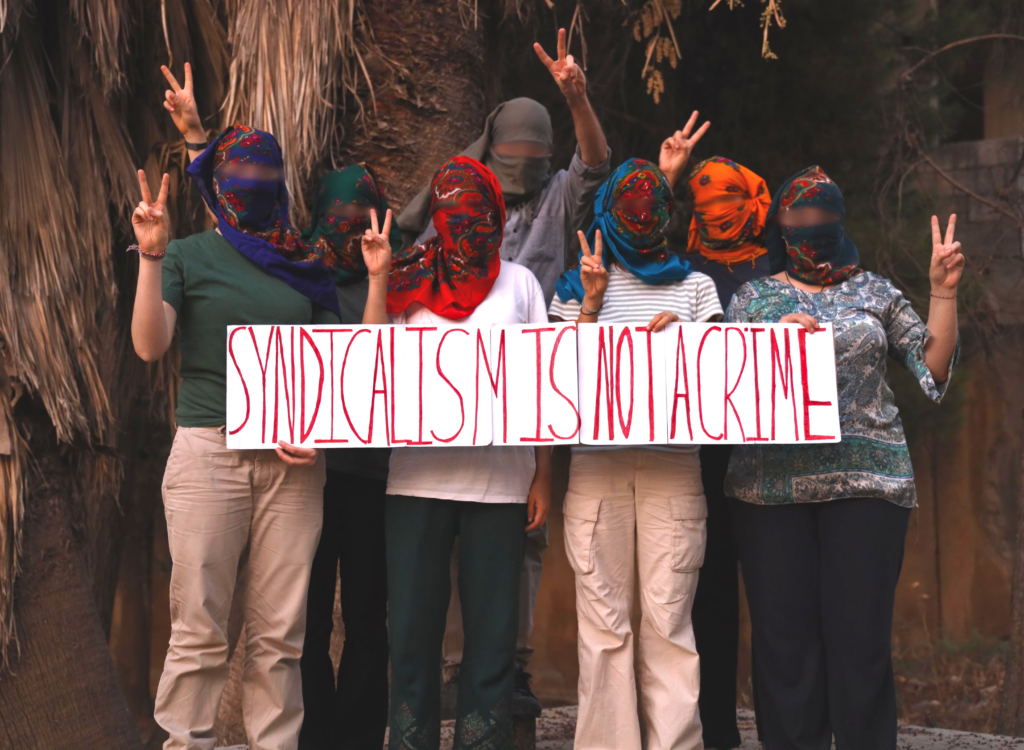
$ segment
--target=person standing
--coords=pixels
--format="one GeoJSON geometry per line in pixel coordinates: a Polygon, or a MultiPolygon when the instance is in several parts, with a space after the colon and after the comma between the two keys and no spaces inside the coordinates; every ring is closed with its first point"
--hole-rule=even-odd
{"type": "MultiPolygon", "coordinates": [[[[577,750],[681,750],[702,748],[698,695],[701,669],[689,615],[704,554],[706,507],[696,446],[661,446],[636,448],[574,446],[564,511],[566,551],[576,575],[576,600],[579,629],[579,712],[574,745],[577,750]],[[634,558],[638,567],[642,620],[638,646],[640,691],[634,679],[634,635],[630,621],[634,597],[634,558]],[[638,691],[646,724],[646,738],[641,742],[638,691]]],[[[670,322],[703,322],[722,318],[722,310],[713,281],[670,250],[665,234],[673,206],[672,191],[662,171],[643,159],[631,159],[620,166],[598,192],[589,240],[580,233],[580,265],[561,276],[549,314],[552,319],[593,323],[632,323],[649,319],[648,330],[657,332],[670,322]]]]}
{"type": "MultiPolygon", "coordinates": [[[[539,44],[533,45],[536,53],[556,82],[572,113],[578,145],[568,168],[551,173],[553,134],[550,114],[544,106],[529,98],[518,98],[499,104],[486,120],[483,134],[461,154],[482,162],[494,173],[500,185],[507,211],[500,257],[528,268],[541,284],[545,305],[550,304],[557,279],[566,267],[566,253],[575,232],[581,227],[596,192],[610,172],[610,154],[604,133],[587,97],[585,74],[567,51],[565,28],[558,31],[557,59],[550,58],[539,44]]],[[[515,713],[539,717],[541,705],[530,688],[530,675],[525,670],[534,650],[530,646],[534,612],[543,566],[543,552],[548,546],[548,527],[544,525],[527,533],[520,598],[520,625],[518,634],[515,713]]],[[[420,192],[397,218],[406,244],[422,243],[435,234],[429,215],[430,194],[429,187],[420,192]]],[[[447,638],[446,643],[446,673],[456,672],[462,655],[449,644],[458,638],[447,638]]],[[[459,601],[453,596],[453,625],[457,625],[459,601]]],[[[457,577],[457,551],[453,563],[453,577],[457,577]]]]}
{"type": "Polygon", "coordinates": [[[754,678],[765,745],[768,750],[828,750],[834,741],[839,748],[896,748],[897,716],[891,650],[894,601],[911,509],[917,504],[913,470],[894,396],[886,381],[887,355],[913,373],[925,394],[938,403],[946,391],[959,351],[956,296],[965,261],[954,235],[954,214],[942,239],[937,217],[932,217],[931,295],[927,324],[920,319],[902,293],[887,279],[860,268],[856,245],[845,235],[845,203],[840,189],[819,167],[811,167],[790,178],[773,198],[767,217],[766,242],[773,276],[747,282],[735,293],[726,318],[731,323],[797,323],[812,336],[821,321],[834,326],[841,443],[736,446],[725,483],[735,529],[753,627],[754,678]]]}
{"type": "MultiPolygon", "coordinates": [[[[702,666],[699,703],[705,748],[721,750],[738,747],[741,743],[736,712],[739,630],[739,565],[733,527],[723,486],[733,446],[708,444],[701,446],[700,456],[703,485],[708,504],[707,547],[693,607],[694,632],[702,666]]],[[[688,235],[688,258],[695,268],[714,280],[723,309],[727,307],[740,284],[769,275],[767,248],[764,241],[765,221],[770,202],[768,187],[762,177],[727,158],[715,156],[701,162],[692,169],[687,184],[693,212],[688,235]]],[[[684,129],[662,145],[662,160],[674,166],[681,151],[674,142],[693,128],[696,112],[684,129]]]]}
{"type": "MultiPolygon", "coordinates": [[[[386,533],[391,670],[390,749],[439,747],[440,738],[441,651],[451,587],[450,562],[457,535],[460,547],[459,588],[466,642],[460,672],[454,749],[461,750],[511,747],[513,697],[520,580],[526,532],[544,525],[550,505],[550,447],[484,447],[394,448],[387,486],[386,533]]],[[[499,257],[506,212],[497,179],[483,164],[467,157],[455,157],[443,165],[432,181],[430,210],[437,234],[424,243],[392,255],[387,238],[390,215],[378,233],[375,212],[362,248],[371,283],[363,323],[439,326],[456,320],[469,328],[548,322],[540,284],[527,268],[499,257]]]]}
{"type": "MultiPolygon", "coordinates": [[[[385,551],[384,512],[390,450],[384,447],[355,450],[326,449],[327,477],[324,492],[323,532],[313,562],[309,585],[306,638],[301,663],[305,717],[299,737],[299,750],[380,750],[387,725],[388,685],[387,584],[385,551]],[[345,640],[337,675],[331,660],[330,645],[334,622],[334,605],[339,576],[345,640]]],[[[369,215],[371,209],[384,216],[390,207],[372,169],[367,164],[354,164],[324,174],[315,193],[312,221],[303,238],[312,245],[325,234],[337,237],[337,251],[327,261],[334,279],[343,323],[361,322],[370,286],[361,250],[362,237],[371,226],[369,215]]],[[[402,241],[396,225],[388,236],[393,251],[399,250],[402,241]]]]}

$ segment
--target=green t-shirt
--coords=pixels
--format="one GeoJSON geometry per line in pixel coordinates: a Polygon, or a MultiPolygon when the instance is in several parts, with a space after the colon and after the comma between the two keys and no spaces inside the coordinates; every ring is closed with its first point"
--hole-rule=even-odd
{"type": "Polygon", "coordinates": [[[279,279],[267,273],[239,252],[214,229],[184,239],[170,242],[163,263],[162,277],[163,297],[177,312],[180,331],[181,381],[176,412],[176,424],[185,427],[204,427],[225,425],[226,379],[226,330],[228,325],[264,325],[334,324],[339,322],[334,313],[316,306],[307,298],[279,279]]]}

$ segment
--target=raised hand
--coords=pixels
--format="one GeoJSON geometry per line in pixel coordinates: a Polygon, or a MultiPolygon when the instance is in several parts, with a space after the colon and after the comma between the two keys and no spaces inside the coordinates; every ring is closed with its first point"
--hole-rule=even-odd
{"type": "Polygon", "coordinates": [[[391,248],[389,240],[392,218],[392,212],[389,208],[386,213],[383,229],[379,228],[377,213],[372,208],[370,212],[371,228],[366,230],[361,242],[362,255],[370,277],[387,279],[390,271],[391,257],[391,248]]]}
{"type": "Polygon", "coordinates": [[[163,175],[159,194],[157,200],[153,201],[144,171],[140,169],[138,175],[142,199],[132,216],[132,222],[138,244],[142,251],[150,255],[161,255],[166,248],[169,238],[169,219],[166,208],[169,180],[168,173],[163,175]]]}
{"type": "Polygon", "coordinates": [[[665,140],[661,147],[659,158],[659,167],[673,185],[682,173],[696,144],[706,132],[710,126],[710,122],[706,122],[693,134],[693,130],[699,113],[695,110],[684,127],[665,140]]]}
{"type": "Polygon", "coordinates": [[[961,278],[965,263],[965,257],[961,252],[961,242],[953,242],[956,218],[956,214],[952,214],[949,219],[944,240],[940,234],[940,228],[937,216],[932,216],[931,223],[933,250],[929,271],[929,275],[933,292],[940,290],[954,293],[961,278]]]}
{"type": "Polygon", "coordinates": [[[669,311],[665,311],[655,315],[647,325],[647,331],[657,332],[662,330],[670,323],[681,321],[678,315],[669,311]]]}
{"type": "Polygon", "coordinates": [[[600,230],[597,230],[595,237],[595,248],[592,254],[585,235],[582,231],[578,232],[583,254],[580,263],[580,272],[581,282],[584,289],[584,303],[587,308],[597,310],[601,307],[608,286],[609,278],[608,270],[604,266],[602,260],[602,238],[600,230]]]}
{"type": "Polygon", "coordinates": [[[161,70],[172,89],[165,90],[165,101],[163,105],[169,112],[175,125],[181,134],[188,140],[195,142],[203,142],[206,138],[193,93],[193,82],[191,66],[187,61],[184,65],[185,84],[183,88],[167,66],[161,66],[161,70]]]}
{"type": "Polygon", "coordinates": [[[586,95],[586,79],[582,70],[575,62],[573,56],[566,54],[566,31],[563,27],[558,33],[557,50],[557,60],[553,60],[544,50],[539,43],[534,43],[534,49],[539,58],[551,74],[570,106],[582,101],[586,95]]]}

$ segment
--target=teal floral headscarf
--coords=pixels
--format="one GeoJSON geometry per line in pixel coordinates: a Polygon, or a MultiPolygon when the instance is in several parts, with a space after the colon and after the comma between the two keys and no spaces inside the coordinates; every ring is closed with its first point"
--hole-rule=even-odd
{"type": "MultiPolygon", "coordinates": [[[[369,217],[364,215],[347,218],[328,215],[329,210],[335,206],[349,204],[372,207],[376,212],[381,226],[389,206],[383,191],[370,167],[362,162],[329,172],[320,180],[314,200],[312,222],[302,237],[316,247],[318,238],[330,236],[333,240],[322,258],[323,263],[331,272],[337,284],[346,284],[361,280],[367,274],[361,251],[361,239],[371,224],[369,217]]],[[[401,232],[393,219],[389,240],[393,253],[401,248],[401,232]]]]}

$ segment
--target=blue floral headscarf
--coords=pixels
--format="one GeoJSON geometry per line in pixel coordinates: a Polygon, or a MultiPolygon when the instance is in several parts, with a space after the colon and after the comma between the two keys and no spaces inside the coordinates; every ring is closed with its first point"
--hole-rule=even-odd
{"type": "MultiPolygon", "coordinates": [[[[602,263],[610,256],[643,282],[651,285],[684,279],[692,270],[691,265],[669,249],[665,231],[668,225],[673,205],[672,191],[664,174],[650,161],[634,158],[620,165],[598,191],[595,200],[595,218],[586,236],[592,249],[597,229],[601,230],[603,242],[602,263]]],[[[578,264],[562,274],[556,284],[557,294],[564,303],[573,298],[582,303],[584,295],[578,264]]]]}
{"type": "Polygon", "coordinates": [[[772,275],[785,271],[791,276],[807,283],[825,285],[839,283],[861,272],[857,247],[845,234],[845,202],[841,191],[818,165],[803,170],[787,180],[775,194],[768,212],[765,236],[772,275]],[[776,219],[780,210],[813,207],[836,213],[839,221],[813,226],[782,226],[776,219]]]}
{"type": "Polygon", "coordinates": [[[341,316],[331,274],[288,222],[288,196],[283,176],[270,180],[245,179],[223,174],[221,168],[230,163],[258,164],[283,171],[283,159],[274,135],[236,124],[224,130],[188,168],[188,172],[210,210],[217,218],[219,231],[238,251],[265,271],[281,280],[316,304],[341,316]]]}

